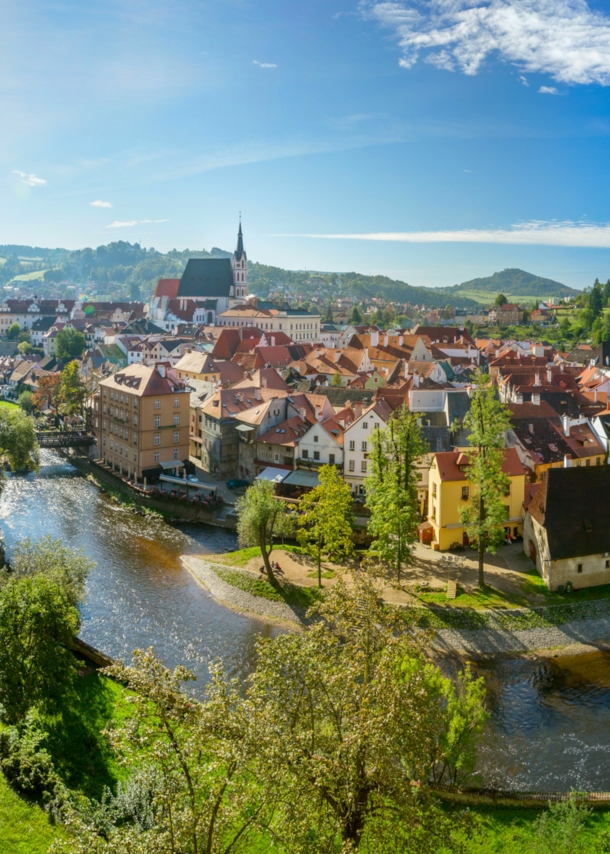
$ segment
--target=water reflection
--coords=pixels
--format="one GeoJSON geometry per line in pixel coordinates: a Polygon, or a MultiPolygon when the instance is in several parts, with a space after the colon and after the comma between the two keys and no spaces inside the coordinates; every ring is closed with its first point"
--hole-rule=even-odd
{"type": "Polygon", "coordinates": [[[251,670],[256,639],[261,635],[274,636],[279,632],[277,627],[239,615],[217,604],[180,564],[179,556],[186,553],[219,552],[236,547],[233,532],[202,525],[186,525],[176,529],[159,519],[148,519],[128,513],[107,499],[72,467],[51,451],[42,451],[41,474],[10,478],[0,499],[0,526],[4,532],[8,554],[18,539],[29,535],[35,539],[47,533],[60,538],[70,546],[81,548],[98,564],[88,583],[88,599],[83,608],[82,638],[118,658],[129,659],[134,648],[153,646],[164,662],[171,666],[182,662],[195,671],[199,679],[193,690],[200,692],[207,678],[209,660],[222,658],[230,675],[243,677],[251,670]]]}
{"type": "Polygon", "coordinates": [[[480,765],[485,781],[499,787],[540,790],[577,789],[610,791],[610,654],[601,652],[546,660],[515,660],[475,663],[474,670],[486,679],[488,708],[491,714],[480,750],[480,765]]]}

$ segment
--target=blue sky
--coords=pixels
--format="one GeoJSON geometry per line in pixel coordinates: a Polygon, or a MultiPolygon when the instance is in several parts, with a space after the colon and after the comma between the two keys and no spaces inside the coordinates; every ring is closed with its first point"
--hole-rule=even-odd
{"type": "Polygon", "coordinates": [[[161,249],[232,247],[241,210],[249,258],[285,267],[387,274],[417,285],[441,287],[514,265],[581,288],[610,275],[610,3],[575,0],[219,0],[48,0],[4,0],[0,14],[0,242],[76,248],[124,239],[161,249]]]}

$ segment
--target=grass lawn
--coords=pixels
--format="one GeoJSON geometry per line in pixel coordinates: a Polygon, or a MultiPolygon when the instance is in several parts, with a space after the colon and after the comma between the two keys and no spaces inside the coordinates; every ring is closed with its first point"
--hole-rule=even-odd
{"type": "Polygon", "coordinates": [[[489,609],[493,608],[502,609],[528,606],[528,602],[525,596],[511,595],[497,589],[487,584],[482,592],[477,589],[466,591],[458,586],[456,599],[448,601],[445,591],[435,590],[428,592],[418,592],[414,593],[423,604],[446,605],[451,607],[477,609],[489,609]]]}
{"type": "MultiPolygon", "coordinates": [[[[471,809],[480,827],[479,838],[471,842],[468,848],[469,854],[532,854],[532,833],[531,826],[541,811],[534,809],[479,807],[471,809]]],[[[602,837],[605,831],[610,831],[610,812],[598,810],[592,813],[587,821],[583,842],[583,847],[578,849],[579,854],[602,854],[610,849],[603,846],[602,837]]]]}
{"type": "Polygon", "coordinates": [[[21,274],[14,277],[15,281],[24,281],[41,280],[44,278],[44,274],[47,270],[39,270],[28,273],[21,274]]]}
{"type": "MultiPolygon", "coordinates": [[[[237,566],[244,567],[252,558],[261,557],[261,552],[260,547],[256,546],[241,549],[223,554],[215,555],[214,559],[237,566]]],[[[281,550],[286,552],[290,552],[294,554],[304,554],[302,547],[291,545],[283,545],[276,547],[272,553],[272,559],[276,560],[275,553],[281,550]]]]}
{"type": "Polygon", "coordinates": [[[63,832],[61,828],[50,824],[48,817],[41,807],[27,802],[10,789],[4,777],[0,773],[0,851],[4,854],[45,854],[53,840],[59,838],[63,832]]]}
{"type": "Polygon", "coordinates": [[[17,409],[19,408],[17,404],[7,401],[0,401],[0,407],[3,407],[7,409],[17,409]]]}
{"type": "Polygon", "coordinates": [[[215,565],[214,570],[218,576],[231,585],[253,595],[273,601],[284,602],[289,605],[294,606],[309,607],[318,601],[323,594],[316,588],[301,587],[288,583],[280,584],[276,587],[272,586],[268,581],[240,571],[215,565]]]}

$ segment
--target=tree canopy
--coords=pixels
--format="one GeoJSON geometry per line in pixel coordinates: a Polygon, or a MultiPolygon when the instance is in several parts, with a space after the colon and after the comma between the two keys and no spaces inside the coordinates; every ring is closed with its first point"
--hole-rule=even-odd
{"type": "Polygon", "coordinates": [[[33,421],[25,413],[22,409],[8,409],[0,406],[0,457],[7,461],[13,471],[17,471],[29,469],[37,470],[39,463],[38,448],[33,421]]]}
{"type": "Polygon", "coordinates": [[[273,584],[277,583],[269,558],[274,546],[274,538],[291,533],[293,529],[293,522],[285,503],[275,498],[275,485],[269,481],[256,480],[238,500],[235,506],[238,517],[238,535],[240,546],[251,546],[256,545],[260,547],[264,566],[269,580],[273,584]]]}
{"type": "Polygon", "coordinates": [[[55,354],[59,360],[70,360],[79,358],[85,350],[86,342],[84,334],[71,327],[66,327],[57,332],[56,341],[55,354]]]}

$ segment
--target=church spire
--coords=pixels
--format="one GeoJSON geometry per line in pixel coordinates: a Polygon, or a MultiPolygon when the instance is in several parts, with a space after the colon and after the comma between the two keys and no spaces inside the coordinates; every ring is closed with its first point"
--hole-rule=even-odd
{"type": "Polygon", "coordinates": [[[242,228],[241,221],[241,217],[240,215],[239,225],[237,246],[234,254],[234,258],[236,262],[243,260],[248,260],[244,249],[242,228]]]}

